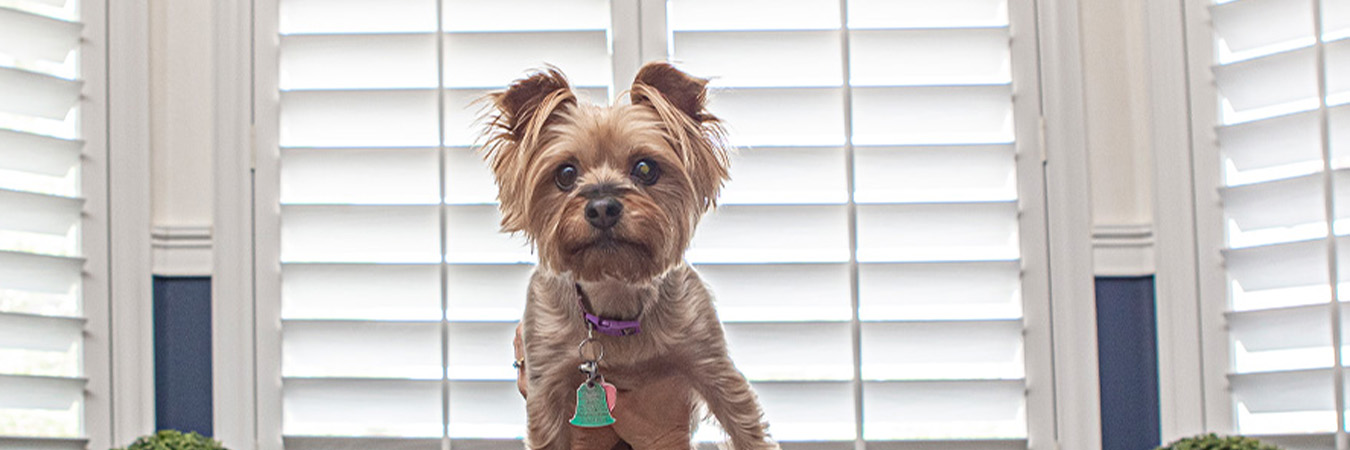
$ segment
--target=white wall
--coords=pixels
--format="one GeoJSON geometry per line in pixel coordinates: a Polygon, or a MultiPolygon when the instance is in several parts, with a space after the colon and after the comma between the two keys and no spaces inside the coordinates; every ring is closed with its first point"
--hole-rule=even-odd
{"type": "Polygon", "coordinates": [[[209,275],[211,271],[210,242],[213,202],[212,144],[213,140],[213,33],[212,0],[150,0],[151,127],[154,270],[155,275],[209,275]]]}
{"type": "MultiPolygon", "coordinates": [[[[1081,0],[1089,154],[1091,166],[1096,274],[1101,275],[1140,275],[1153,273],[1151,190],[1151,153],[1149,142],[1144,16],[1144,0],[1081,0]]],[[[213,25],[211,0],[151,0],[151,67],[153,187],[153,223],[155,227],[155,273],[161,275],[210,275],[210,226],[212,218],[212,123],[213,25]]]]}

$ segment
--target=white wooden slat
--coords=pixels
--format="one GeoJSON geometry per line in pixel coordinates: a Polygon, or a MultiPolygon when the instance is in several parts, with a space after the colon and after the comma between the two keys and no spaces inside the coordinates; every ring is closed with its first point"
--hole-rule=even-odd
{"type": "Polygon", "coordinates": [[[1332,167],[1337,169],[1350,168],[1350,104],[1329,109],[1330,146],[1332,159],[1332,167]]]}
{"type": "Polygon", "coordinates": [[[1224,251],[1224,263],[1228,273],[1230,294],[1233,310],[1257,309],[1327,302],[1329,295],[1325,238],[1290,243],[1261,246],[1224,251]]]}
{"type": "Polygon", "coordinates": [[[1325,46],[1326,60],[1327,101],[1329,105],[1343,105],[1350,104],[1350,30],[1346,30],[1346,37],[1325,46]]]}
{"type": "Polygon", "coordinates": [[[1317,108],[1315,53],[1313,47],[1304,49],[1247,60],[1214,68],[1217,87],[1222,106],[1221,124],[1232,124],[1267,118],[1317,108]]]}
{"type": "MultiPolygon", "coordinates": [[[[765,420],[771,424],[771,433],[777,442],[810,441],[852,441],[857,436],[854,421],[853,389],[849,382],[752,382],[765,413],[765,420]]],[[[836,446],[852,442],[837,442],[836,446]]]]}
{"type": "Polygon", "coordinates": [[[848,196],[846,179],[847,171],[843,148],[834,147],[753,147],[740,149],[732,155],[732,166],[733,177],[726,185],[718,201],[722,205],[745,204],[847,204],[848,196]]]}
{"type": "Polygon", "coordinates": [[[78,163],[83,142],[78,140],[68,140],[28,133],[16,130],[0,129],[0,169],[21,171],[54,176],[63,176],[69,173],[78,163]]]}
{"type": "Polygon", "coordinates": [[[347,319],[413,321],[433,321],[441,318],[439,267],[433,264],[284,264],[281,269],[281,318],[286,319],[347,319]]]}
{"type": "Polygon", "coordinates": [[[838,30],[814,31],[717,31],[677,32],[673,34],[674,61],[687,61],[681,68],[711,80],[714,87],[774,87],[839,86],[843,84],[841,38],[838,30]],[[800,64],[809,60],[811,64],[800,64]]]}
{"type": "MultiPolygon", "coordinates": [[[[526,416],[525,403],[518,391],[513,377],[510,381],[458,381],[450,383],[450,397],[449,434],[452,439],[522,439],[526,429],[525,420],[526,416]]],[[[510,360],[502,360],[508,369],[510,360]]]]}
{"type": "Polygon", "coordinates": [[[83,258],[58,256],[40,255],[10,251],[0,251],[0,289],[25,290],[52,293],[66,293],[79,283],[83,264],[83,258]]]}
{"type": "Polygon", "coordinates": [[[1009,201],[1017,199],[1016,148],[1011,145],[977,146],[857,147],[854,151],[855,201],[859,203],[920,203],[1009,201]]]}
{"type": "Polygon", "coordinates": [[[516,321],[523,317],[524,306],[528,285],[534,266],[529,264],[453,264],[446,267],[448,309],[445,314],[448,319],[455,322],[474,321],[516,321]]]}
{"type": "MultiPolygon", "coordinates": [[[[83,402],[83,396],[86,380],[81,378],[9,375],[0,374],[0,392],[7,394],[0,397],[0,410],[11,409],[21,409],[75,412],[64,428],[78,430],[79,421],[78,416],[79,407],[83,402]]],[[[78,435],[78,431],[51,436],[54,437],[74,437],[78,435]]],[[[12,431],[27,431],[25,430],[5,430],[8,436],[23,435],[12,431]]]]}
{"type": "Polygon", "coordinates": [[[669,3],[669,28],[674,31],[779,30],[818,30],[837,29],[839,25],[839,6],[836,0],[799,0],[794,2],[791,8],[784,8],[781,2],[773,0],[743,0],[735,1],[713,0],[677,0],[669,3]]]}
{"type": "Polygon", "coordinates": [[[436,167],[438,163],[437,148],[329,149],[292,148],[281,151],[280,196],[281,204],[436,204],[440,195],[438,190],[439,174],[436,167]]]}
{"type": "Polygon", "coordinates": [[[445,150],[445,196],[444,201],[449,204],[492,204],[496,202],[498,190],[491,172],[484,160],[483,155],[477,147],[452,147],[445,150]]]}
{"type": "Polygon", "coordinates": [[[1022,379],[1025,375],[1022,346],[1022,324],[1013,320],[910,322],[863,322],[861,332],[862,378],[868,380],[917,380],[1022,379]]]}
{"type": "Polygon", "coordinates": [[[83,203],[82,199],[4,189],[0,189],[0,211],[6,211],[0,217],[0,231],[19,231],[45,234],[68,235],[78,223],[83,203]]]}
{"type": "Polygon", "coordinates": [[[285,0],[279,2],[278,18],[280,34],[333,33],[395,33],[432,32],[436,31],[436,0],[386,0],[375,3],[362,0],[285,0]]]}
{"type": "Polygon", "coordinates": [[[1309,370],[1239,374],[1229,375],[1229,382],[1234,398],[1238,427],[1245,433],[1257,434],[1298,432],[1303,433],[1333,431],[1336,425],[1332,387],[1332,378],[1330,369],[1309,370]]]}
{"type": "Polygon", "coordinates": [[[711,95],[709,110],[723,120],[729,129],[731,142],[739,146],[840,146],[846,141],[843,125],[843,91],[837,88],[753,88],[749,89],[728,89],[716,91],[711,95]]]}
{"type": "Polygon", "coordinates": [[[907,440],[1025,438],[1027,417],[1025,401],[1025,388],[1022,380],[976,380],[972,381],[912,381],[864,382],[863,391],[864,417],[868,418],[863,430],[866,440],[907,440]]]}
{"type": "Polygon", "coordinates": [[[736,365],[749,379],[758,381],[773,380],[821,380],[844,381],[852,378],[853,364],[851,352],[850,324],[846,322],[817,322],[813,323],[729,323],[724,325],[730,354],[736,365]]]}
{"type": "MultiPolygon", "coordinates": [[[[1308,172],[1322,169],[1319,131],[1319,122],[1316,112],[1304,112],[1218,128],[1219,149],[1227,164],[1231,164],[1237,172],[1243,173],[1284,166],[1296,165],[1308,172]]],[[[1227,184],[1237,184],[1230,175],[1227,184]]]]}
{"type": "Polygon", "coordinates": [[[1323,11],[1322,17],[1323,23],[1324,40],[1328,41],[1350,37],[1350,0],[1321,0],[1323,11]]]}
{"type": "Polygon", "coordinates": [[[1280,51],[1286,51],[1294,47],[1311,45],[1313,41],[1313,29],[1312,4],[1310,0],[1241,0],[1211,6],[1211,14],[1220,61],[1244,59],[1280,51]]]}
{"type": "Polygon", "coordinates": [[[854,29],[881,28],[945,28],[968,27],[995,27],[1008,25],[1007,0],[950,0],[939,2],[923,0],[850,0],[848,4],[848,26],[854,29]]]}
{"type": "Polygon", "coordinates": [[[0,7],[0,54],[6,54],[23,59],[38,59],[59,62],[64,61],[78,45],[83,24],[43,16],[5,7],[0,7]]]}
{"type": "Polygon", "coordinates": [[[0,349],[20,349],[53,352],[67,352],[81,342],[85,319],[74,317],[60,317],[0,312],[0,349]]]}
{"type": "MultiPolygon", "coordinates": [[[[1226,188],[1220,191],[1224,207],[1224,216],[1228,223],[1227,243],[1230,248],[1237,248],[1274,243],[1298,241],[1326,235],[1323,184],[1323,174],[1314,174],[1281,180],[1226,188]]],[[[1338,189],[1350,195],[1350,184],[1338,189]]],[[[1350,177],[1338,174],[1336,178],[1350,181],[1350,177]]],[[[1350,214],[1349,209],[1343,214],[1350,214]]]]}
{"type": "Polygon", "coordinates": [[[1300,306],[1227,313],[1228,327],[1233,340],[1233,353],[1232,370],[1237,373],[1328,368],[1334,361],[1329,314],[1329,309],[1326,304],[1300,306]]]}
{"type": "Polygon", "coordinates": [[[864,264],[859,266],[859,318],[865,321],[894,321],[981,320],[1014,319],[1022,317],[1021,278],[1021,264],[1010,262],[914,264],[864,264]]]}
{"type": "Polygon", "coordinates": [[[449,33],[445,35],[444,77],[447,87],[459,88],[497,87],[524,76],[528,68],[543,68],[546,63],[559,67],[573,86],[608,86],[612,80],[607,33],[603,30],[550,32],[552,31],[472,33],[449,33]]]}
{"type": "Polygon", "coordinates": [[[513,349],[512,345],[518,318],[514,320],[499,322],[456,322],[449,326],[448,346],[446,350],[448,363],[447,373],[451,380],[477,380],[516,381],[517,371],[512,366],[513,349]]]}
{"type": "Polygon", "coordinates": [[[514,236],[499,232],[500,214],[496,205],[455,205],[448,208],[445,239],[447,251],[445,261],[452,263],[491,263],[506,264],[533,263],[537,259],[523,235],[514,236]]]}
{"type": "Polygon", "coordinates": [[[992,84],[1006,84],[1011,82],[1011,55],[1009,31],[1006,27],[989,28],[880,30],[857,30],[850,33],[850,83],[855,86],[992,84]]]}
{"type": "MultiPolygon", "coordinates": [[[[501,89],[500,87],[492,88],[455,88],[444,90],[444,145],[455,147],[466,147],[483,144],[485,124],[483,120],[488,104],[482,102],[483,97],[490,92],[501,89]]],[[[608,105],[611,97],[607,88],[579,86],[574,84],[573,89],[580,101],[603,105],[608,105]]],[[[514,72],[494,82],[503,84],[524,75],[526,68],[540,66],[536,63],[528,66],[523,65],[513,68],[514,72]]]]}
{"type": "Polygon", "coordinates": [[[336,89],[433,88],[437,87],[436,50],[436,35],[432,33],[397,33],[393,34],[331,34],[283,36],[280,43],[279,86],[282,90],[311,89],[336,89]]]}
{"type": "Polygon", "coordinates": [[[849,257],[847,234],[847,213],[845,205],[769,206],[726,205],[704,218],[685,257],[692,263],[847,262],[849,257]]]}
{"type": "Polygon", "coordinates": [[[437,206],[303,206],[293,205],[282,207],[280,250],[282,262],[369,262],[392,263],[435,263],[442,260],[439,254],[439,212],[437,206]]]}
{"type": "Polygon", "coordinates": [[[863,262],[1001,261],[1018,259],[1020,253],[1017,204],[1012,202],[940,204],[859,205],[857,210],[858,260],[863,262]]]}
{"type": "Polygon", "coordinates": [[[283,382],[283,416],[282,429],[284,435],[331,436],[438,437],[442,436],[441,380],[323,379],[287,378],[283,382]]]}
{"type": "Polygon", "coordinates": [[[399,90],[323,90],[282,92],[280,114],[280,143],[282,147],[432,147],[438,145],[437,96],[434,89],[403,89],[399,90]]]}
{"type": "Polygon", "coordinates": [[[861,87],[853,89],[853,144],[858,145],[880,145],[965,144],[1000,144],[1013,142],[1012,92],[1010,85],[984,86],[898,87],[861,87]]]}
{"type": "Polygon", "coordinates": [[[442,374],[440,350],[440,322],[394,322],[363,320],[286,320],[282,327],[282,374],[288,377],[398,378],[403,379],[440,379],[442,374]]]}
{"type": "Polygon", "coordinates": [[[82,81],[70,80],[14,68],[0,67],[0,112],[34,116],[50,119],[64,120],[79,101],[82,81]]]}
{"type": "Polygon", "coordinates": [[[704,281],[710,285],[719,317],[724,322],[848,321],[852,315],[849,299],[849,267],[843,264],[713,264],[697,266],[697,270],[704,281]]]}
{"type": "Polygon", "coordinates": [[[481,32],[557,30],[607,30],[610,24],[610,0],[446,0],[442,8],[444,29],[454,32],[481,32]]]}

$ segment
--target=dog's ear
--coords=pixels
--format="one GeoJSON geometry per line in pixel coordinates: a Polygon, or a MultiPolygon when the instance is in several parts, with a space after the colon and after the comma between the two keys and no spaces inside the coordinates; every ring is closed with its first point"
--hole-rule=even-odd
{"type": "Polygon", "coordinates": [[[576,98],[564,75],[555,68],[550,67],[513,82],[506,90],[489,93],[484,99],[491,102],[492,109],[489,113],[487,137],[484,150],[498,187],[503,231],[512,232],[524,230],[529,188],[523,185],[528,178],[524,172],[531,153],[536,150],[547,123],[565,107],[576,103],[576,98]]]}
{"type": "Polygon", "coordinates": [[[653,62],[645,65],[638,72],[630,92],[632,103],[654,109],[672,136],[673,143],[687,167],[688,174],[705,210],[715,204],[716,198],[724,182],[729,179],[729,163],[725,132],[717,118],[706,110],[708,80],[692,76],[665,62],[653,62]]]}

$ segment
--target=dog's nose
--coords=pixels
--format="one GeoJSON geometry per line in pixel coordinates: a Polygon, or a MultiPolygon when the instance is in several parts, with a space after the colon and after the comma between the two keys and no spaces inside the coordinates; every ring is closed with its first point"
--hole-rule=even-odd
{"type": "Polygon", "coordinates": [[[607,196],[594,199],[588,201],[585,208],[585,215],[588,222],[595,228],[604,230],[613,227],[618,221],[622,212],[623,206],[616,198],[607,196]]]}

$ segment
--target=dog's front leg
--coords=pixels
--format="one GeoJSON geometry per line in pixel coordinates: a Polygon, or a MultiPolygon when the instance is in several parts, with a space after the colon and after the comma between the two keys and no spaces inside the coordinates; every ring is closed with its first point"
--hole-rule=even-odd
{"type": "Polygon", "coordinates": [[[718,357],[709,357],[695,363],[690,377],[695,388],[730,438],[732,446],[735,450],[777,449],[778,445],[769,438],[766,424],[763,420],[763,414],[756,396],[749,383],[741,373],[737,371],[728,357],[722,355],[718,357]]]}
{"type": "Polygon", "coordinates": [[[571,410],[575,404],[575,399],[568,399],[569,394],[575,395],[573,391],[556,381],[562,378],[554,376],[547,379],[532,379],[529,385],[529,395],[526,400],[526,406],[528,421],[526,448],[530,450],[565,450],[570,448],[570,427],[567,423],[571,410]]]}

